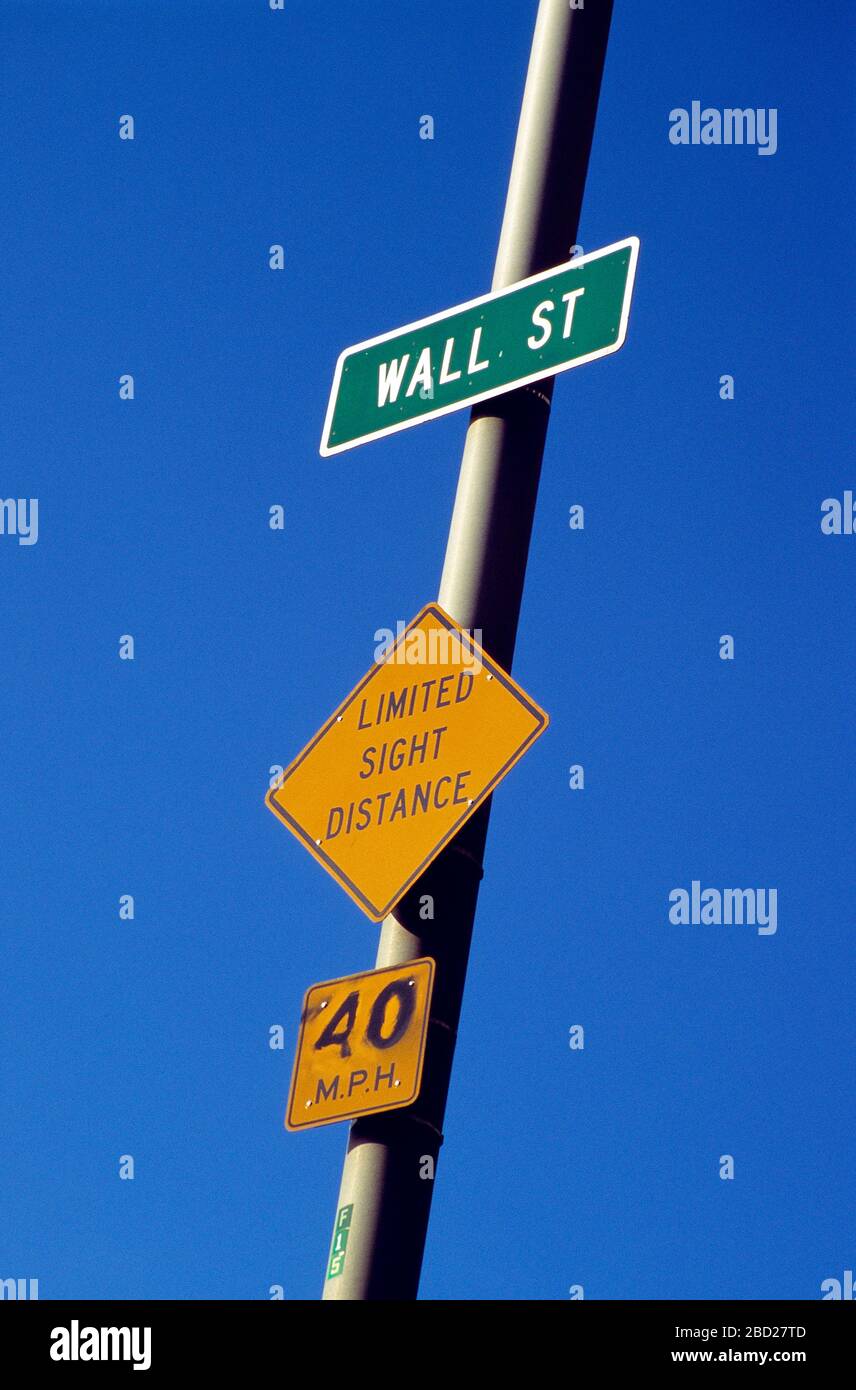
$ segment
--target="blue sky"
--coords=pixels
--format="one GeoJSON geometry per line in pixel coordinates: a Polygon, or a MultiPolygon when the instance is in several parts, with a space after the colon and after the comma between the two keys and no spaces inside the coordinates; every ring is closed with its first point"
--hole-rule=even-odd
{"type": "MultiPolygon", "coordinates": [[[[375,634],[435,599],[467,416],[459,413],[328,460],[317,453],[333,366],[342,348],[489,290],[534,15],[530,0],[370,3],[245,0],[9,0],[2,17],[5,333],[0,497],[39,498],[38,544],[0,535],[2,954],[0,1277],[38,1277],[42,1298],[215,1298],[318,1297],[333,1220],[346,1126],[288,1135],[282,1126],[299,1005],[307,985],[372,965],[377,930],[263,806],[269,767],[296,754],[371,663],[375,634]],[[134,894],[135,920],[119,922],[118,898],[134,894]],[[269,1050],[271,1025],[286,1027],[286,1051],[269,1050]],[[121,374],[135,375],[135,400],[118,399],[121,374]],[[268,269],[270,244],[284,245],[285,270],[268,269]],[[134,1182],[118,1179],[121,1154],[135,1156],[134,1182]],[[117,658],[124,633],[135,636],[135,661],[117,658]],[[117,138],[124,113],[135,116],[134,142],[117,138]],[[422,114],[435,116],[435,140],[418,139],[422,114]],[[285,530],[268,529],[271,505],[285,507],[285,530]]],[[[587,251],[634,234],[642,246],[626,347],[558,380],[513,674],[551,716],[551,726],[497,792],[421,1292],[424,1298],[564,1299],[576,1283],[588,1298],[819,1298],[821,1281],[852,1267],[854,537],[821,534],[821,501],[856,487],[849,445],[852,325],[847,6],[746,5],[617,2],[579,241],[587,251]],[[669,144],[669,110],[702,104],[778,109],[778,151],[669,144]],[[669,923],[668,893],[692,883],[778,889],[778,931],[669,923]],[[568,789],[570,764],[585,765],[585,791],[568,789]],[[571,505],[585,506],[585,531],[568,529],[571,505]],[[720,635],[734,635],[735,660],[719,660],[720,635]],[[719,1179],[721,1154],[734,1155],[735,1179],[719,1179]],[[719,399],[721,374],[734,375],[734,400],[719,399]],[[585,1050],[567,1046],[574,1024],[585,1026],[585,1050]]]]}

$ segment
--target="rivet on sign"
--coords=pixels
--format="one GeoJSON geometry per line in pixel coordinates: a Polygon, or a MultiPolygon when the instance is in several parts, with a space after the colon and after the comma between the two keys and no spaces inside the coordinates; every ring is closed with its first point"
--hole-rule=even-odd
{"type": "Polygon", "coordinates": [[[322,839],[318,838],[315,842],[317,846],[320,846],[322,842],[322,839]]]}
{"type": "Polygon", "coordinates": [[[396,1088],[397,1087],[401,1085],[400,1080],[395,1080],[394,1084],[396,1088]]]}
{"type": "Polygon", "coordinates": [[[310,1108],[312,1104],[312,1100],[308,1099],[305,1103],[305,1108],[310,1108]]]}
{"type": "Polygon", "coordinates": [[[491,673],[487,673],[486,677],[488,681],[493,679],[493,678],[491,673]]]}
{"type": "Polygon", "coordinates": [[[328,1000],[325,1000],[321,1002],[320,1007],[322,1009],[326,1008],[328,1004],[328,1000]]]}
{"type": "Polygon", "coordinates": [[[412,978],[408,980],[408,985],[412,988],[415,984],[415,982],[412,978]]]}
{"type": "Polygon", "coordinates": [[[473,799],[469,799],[468,801],[468,805],[471,806],[473,805],[473,799]]]}
{"type": "Polygon", "coordinates": [[[336,718],[336,722],[342,722],[342,716],[337,716],[336,718]]]}

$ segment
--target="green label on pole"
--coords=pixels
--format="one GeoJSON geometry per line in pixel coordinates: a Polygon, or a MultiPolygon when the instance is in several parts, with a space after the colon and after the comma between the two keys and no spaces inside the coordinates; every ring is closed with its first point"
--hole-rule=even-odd
{"type": "Polygon", "coordinates": [[[341,1274],[344,1267],[346,1249],[353,1211],[353,1204],[349,1204],[339,1210],[335,1224],[327,1274],[327,1280],[331,1279],[341,1274]]]}
{"type": "Polygon", "coordinates": [[[338,359],[320,451],[326,457],[617,351],[624,342],[639,246],[638,238],[631,237],[499,291],[347,349],[338,359]]]}

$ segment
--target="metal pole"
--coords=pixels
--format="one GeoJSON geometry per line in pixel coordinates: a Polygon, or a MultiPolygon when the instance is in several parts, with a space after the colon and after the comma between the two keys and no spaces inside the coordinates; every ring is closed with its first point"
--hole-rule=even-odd
{"type": "MultiPolygon", "coordinates": [[[[478,893],[490,803],[478,811],[383,924],[377,958],[378,967],[431,955],[437,967],[421,1096],[409,1109],[356,1120],[351,1126],[337,1209],[352,1206],[343,1272],[325,1280],[325,1300],[412,1300],[417,1294],[478,893]]],[[[566,0],[540,0],[493,283],[496,290],[567,260],[576,237],[611,18],[612,0],[588,0],[577,10],[566,0]]],[[[465,628],[482,630],[484,648],[507,669],[512,662],[534,510],[552,397],[552,379],[492,399],[473,409],[467,435],[438,602],[465,628]]]]}

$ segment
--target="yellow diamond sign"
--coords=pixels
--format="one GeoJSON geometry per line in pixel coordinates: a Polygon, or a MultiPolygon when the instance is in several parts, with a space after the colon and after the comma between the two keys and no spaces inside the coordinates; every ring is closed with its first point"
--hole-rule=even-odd
{"type": "Polygon", "coordinates": [[[265,802],[374,921],[381,921],[546,727],[549,718],[442,608],[431,603],[416,616],[288,768],[265,802]]]}

